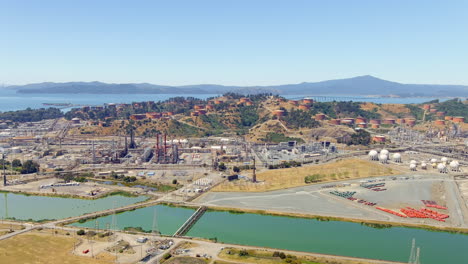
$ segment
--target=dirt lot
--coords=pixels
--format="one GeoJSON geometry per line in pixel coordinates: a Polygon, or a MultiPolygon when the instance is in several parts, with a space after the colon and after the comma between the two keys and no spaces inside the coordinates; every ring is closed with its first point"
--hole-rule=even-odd
{"type": "Polygon", "coordinates": [[[294,168],[270,170],[262,172],[257,174],[257,180],[261,182],[256,184],[242,180],[224,183],[214,188],[213,191],[224,192],[258,192],[276,190],[307,185],[304,178],[310,175],[317,175],[320,179],[320,183],[343,180],[362,178],[377,176],[396,175],[398,172],[393,169],[377,163],[359,159],[348,159],[320,165],[311,165],[302,167],[294,168]]]}
{"type": "Polygon", "coordinates": [[[468,206],[468,181],[460,181],[459,186],[460,192],[464,200],[466,205],[468,206]]]}
{"type": "Polygon", "coordinates": [[[163,263],[170,264],[206,264],[207,262],[202,259],[193,257],[175,257],[177,258],[172,258],[165,262],[163,263]]]}
{"type": "Polygon", "coordinates": [[[95,259],[73,255],[71,252],[73,249],[73,245],[76,241],[73,237],[53,236],[45,234],[31,233],[26,233],[6,240],[0,241],[0,263],[43,264],[102,264],[113,263],[109,254],[98,255],[95,259]]]}
{"type": "Polygon", "coordinates": [[[444,175],[436,174],[431,175],[423,174],[415,174],[403,176],[385,176],[377,178],[357,179],[331,183],[325,183],[265,192],[209,192],[197,198],[194,202],[208,206],[216,206],[226,208],[241,208],[251,210],[262,210],[275,212],[296,213],[370,220],[399,222],[451,226],[458,227],[464,220],[457,212],[458,207],[454,195],[447,196],[446,183],[453,184],[444,175]],[[402,208],[409,206],[418,209],[424,206],[421,200],[431,200],[449,208],[447,212],[450,216],[446,223],[439,222],[431,219],[401,218],[378,210],[373,207],[365,205],[330,194],[334,189],[342,192],[355,191],[354,197],[375,203],[379,206],[398,211],[402,208]],[[387,190],[379,192],[369,190],[360,186],[361,182],[371,179],[384,183],[387,190]],[[335,185],[337,187],[327,188],[322,187],[335,185]]]}

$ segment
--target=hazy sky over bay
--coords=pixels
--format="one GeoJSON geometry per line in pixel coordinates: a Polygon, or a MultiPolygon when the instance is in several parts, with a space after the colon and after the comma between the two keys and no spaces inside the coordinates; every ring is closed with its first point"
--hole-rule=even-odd
{"type": "Polygon", "coordinates": [[[468,84],[468,1],[376,0],[363,1],[309,0],[298,1],[250,0],[185,0],[155,1],[82,0],[78,1],[58,0],[0,1],[0,83],[17,84],[48,81],[60,82],[69,81],[138,82],[174,85],[209,83],[232,85],[260,85],[294,83],[350,77],[369,74],[380,78],[406,83],[468,84]]]}

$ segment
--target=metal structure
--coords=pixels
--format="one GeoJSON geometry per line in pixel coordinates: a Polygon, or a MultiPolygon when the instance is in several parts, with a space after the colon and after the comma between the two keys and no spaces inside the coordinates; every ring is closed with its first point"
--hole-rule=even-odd
{"type": "Polygon", "coordinates": [[[167,134],[157,134],[156,137],[156,143],[153,157],[152,161],[155,163],[160,164],[177,164],[179,160],[179,148],[177,143],[176,145],[172,139],[169,145],[167,139],[167,134]]]}
{"type": "Polygon", "coordinates": [[[421,264],[420,259],[420,248],[418,247],[416,247],[415,239],[413,238],[412,242],[412,246],[410,256],[408,263],[409,264],[421,264]]]}

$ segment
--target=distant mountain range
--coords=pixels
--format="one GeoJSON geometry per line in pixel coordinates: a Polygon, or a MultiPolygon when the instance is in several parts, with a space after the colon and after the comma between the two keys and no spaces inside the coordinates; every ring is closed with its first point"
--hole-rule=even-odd
{"type": "Polygon", "coordinates": [[[468,97],[468,86],[460,85],[405,84],[380,79],[372,76],[367,75],[352,78],[332,80],[317,82],[307,82],[296,84],[291,84],[268,86],[228,86],[207,84],[178,86],[157,85],[146,83],[111,84],[99,82],[77,82],[57,83],[49,82],[23,85],[11,86],[5,88],[16,90],[19,93],[42,93],[46,94],[57,93],[77,94],[81,93],[94,94],[207,94],[222,94],[228,92],[234,92],[244,94],[269,93],[284,95],[359,95],[397,96],[404,97],[418,96],[459,97],[468,97]]]}

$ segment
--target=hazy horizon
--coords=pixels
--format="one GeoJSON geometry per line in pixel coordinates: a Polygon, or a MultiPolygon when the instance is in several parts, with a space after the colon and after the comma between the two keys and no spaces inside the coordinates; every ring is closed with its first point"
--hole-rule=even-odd
{"type": "Polygon", "coordinates": [[[466,33],[468,2],[459,0],[448,3],[437,1],[346,1],[342,0],[320,1],[253,1],[241,0],[233,2],[209,0],[191,1],[159,1],[117,2],[108,0],[98,1],[85,0],[76,2],[54,0],[34,1],[0,1],[0,5],[4,11],[0,19],[0,32],[5,38],[0,44],[0,83],[15,85],[45,82],[98,81],[108,83],[148,83],[174,86],[198,84],[212,84],[244,86],[259,86],[314,82],[368,75],[395,82],[413,84],[445,84],[468,85],[468,76],[464,73],[468,66],[468,37],[466,33]]]}

